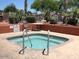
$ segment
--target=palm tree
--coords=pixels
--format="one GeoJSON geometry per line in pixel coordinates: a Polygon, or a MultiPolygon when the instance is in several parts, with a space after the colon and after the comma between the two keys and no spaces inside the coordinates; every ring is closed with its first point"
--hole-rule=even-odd
{"type": "Polygon", "coordinates": [[[25,0],[24,3],[24,9],[26,15],[27,12],[27,0],[25,0]]]}
{"type": "Polygon", "coordinates": [[[66,12],[67,10],[68,0],[60,0],[60,4],[59,9],[64,11],[66,12]],[[62,8],[63,8],[64,9],[62,9],[62,8]]]}
{"type": "Polygon", "coordinates": [[[59,9],[61,9],[63,6],[63,10],[66,11],[67,11],[68,7],[69,8],[75,7],[73,6],[79,7],[79,0],[60,0],[60,5],[59,9]]]}

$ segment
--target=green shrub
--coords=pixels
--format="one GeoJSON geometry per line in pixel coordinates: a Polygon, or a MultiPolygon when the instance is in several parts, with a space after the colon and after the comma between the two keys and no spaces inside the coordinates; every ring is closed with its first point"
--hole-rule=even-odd
{"type": "Polygon", "coordinates": [[[57,22],[57,17],[56,16],[52,16],[49,21],[50,21],[50,24],[56,24],[57,22]]]}
{"type": "Polygon", "coordinates": [[[57,24],[57,21],[55,20],[50,20],[50,24],[57,24]]]}
{"type": "Polygon", "coordinates": [[[17,18],[9,17],[9,23],[12,24],[17,24],[19,21],[18,22],[17,18]]]}
{"type": "Polygon", "coordinates": [[[12,12],[9,14],[9,23],[13,24],[17,24],[19,21],[18,16],[17,18],[16,13],[12,12]]]}
{"type": "Polygon", "coordinates": [[[3,16],[0,16],[0,22],[4,21],[3,20],[3,16]]]}
{"type": "Polygon", "coordinates": [[[36,21],[35,17],[33,16],[28,16],[25,18],[26,22],[31,23],[35,23],[36,21]]]}
{"type": "Polygon", "coordinates": [[[67,24],[73,25],[77,25],[78,20],[76,18],[72,18],[71,20],[70,18],[67,24]]]}

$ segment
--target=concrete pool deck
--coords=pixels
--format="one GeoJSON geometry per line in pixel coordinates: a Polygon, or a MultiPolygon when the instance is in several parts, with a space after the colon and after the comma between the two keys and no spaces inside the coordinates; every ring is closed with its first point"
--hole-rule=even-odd
{"type": "MultiPolygon", "coordinates": [[[[64,34],[52,32],[50,32],[50,35],[56,35],[54,36],[64,37],[69,39],[69,41],[63,44],[61,44],[58,46],[54,48],[50,48],[50,51],[48,52],[50,52],[48,56],[46,55],[42,55],[42,51],[40,50],[36,50],[28,48],[25,49],[25,54],[24,55],[20,54],[17,53],[22,49],[21,46],[20,46],[8,41],[7,38],[9,37],[18,36],[22,35],[22,32],[15,32],[17,33],[12,33],[0,34],[0,59],[79,59],[79,36],[64,34]]],[[[30,32],[29,30],[30,35],[32,33],[38,33],[47,34],[47,31],[36,31],[32,32],[34,31],[30,32]]]]}

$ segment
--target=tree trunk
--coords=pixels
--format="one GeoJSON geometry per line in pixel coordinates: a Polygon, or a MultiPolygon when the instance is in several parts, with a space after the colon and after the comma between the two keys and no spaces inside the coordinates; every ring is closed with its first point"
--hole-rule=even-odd
{"type": "Polygon", "coordinates": [[[24,3],[24,9],[26,15],[27,12],[27,0],[25,0],[24,3]]]}

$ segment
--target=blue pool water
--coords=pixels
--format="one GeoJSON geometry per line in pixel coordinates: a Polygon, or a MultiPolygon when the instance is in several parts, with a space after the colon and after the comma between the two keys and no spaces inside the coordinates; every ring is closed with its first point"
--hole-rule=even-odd
{"type": "MultiPolygon", "coordinates": [[[[30,42],[27,37],[25,37],[25,41],[23,42],[25,42],[25,46],[30,47],[28,48],[41,49],[47,48],[47,44],[48,36],[46,35],[42,35],[40,34],[36,35],[38,34],[34,35],[29,35],[30,41],[31,39],[32,47],[31,46],[30,42]]],[[[49,43],[49,47],[54,47],[67,41],[68,39],[54,36],[50,36],[49,40],[50,38],[49,43]]],[[[23,37],[15,37],[13,38],[9,38],[10,41],[20,45],[22,45],[23,39],[23,37]]]]}

